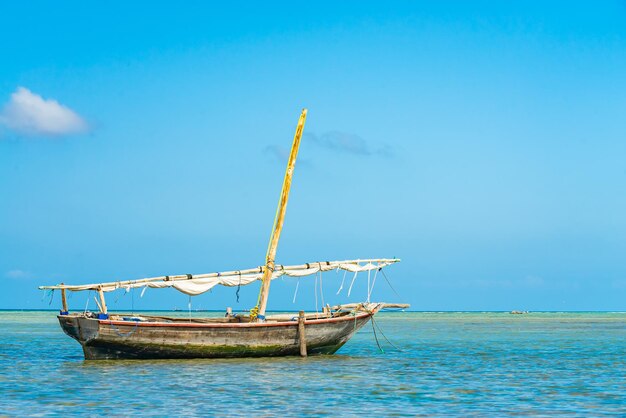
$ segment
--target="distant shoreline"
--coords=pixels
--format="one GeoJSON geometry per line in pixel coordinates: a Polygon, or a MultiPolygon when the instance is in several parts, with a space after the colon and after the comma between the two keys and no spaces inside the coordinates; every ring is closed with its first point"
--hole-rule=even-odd
{"type": "MultiPolygon", "coordinates": [[[[431,310],[403,310],[389,310],[382,313],[506,313],[510,314],[511,310],[431,310]]],[[[622,313],[626,314],[626,311],[621,311],[609,310],[605,311],[597,310],[573,310],[569,311],[559,310],[538,310],[534,311],[528,311],[528,314],[539,313],[622,313]]],[[[188,313],[188,310],[156,309],[117,309],[108,311],[113,312],[179,312],[188,313]]],[[[0,308],[0,312],[58,312],[60,309],[31,309],[9,308],[0,308]]],[[[219,310],[192,310],[191,313],[222,313],[226,311],[221,309],[219,310]]],[[[277,310],[268,310],[268,312],[290,312],[294,309],[279,309],[277,310]]],[[[73,310],[78,313],[81,310],[73,310]]],[[[234,312],[242,312],[236,310],[234,312]]]]}

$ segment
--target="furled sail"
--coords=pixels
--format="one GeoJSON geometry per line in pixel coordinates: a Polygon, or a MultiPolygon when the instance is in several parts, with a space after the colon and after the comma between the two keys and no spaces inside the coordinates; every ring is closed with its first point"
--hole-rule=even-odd
{"type": "MultiPolygon", "coordinates": [[[[82,285],[68,285],[40,286],[39,289],[63,289],[71,291],[100,290],[104,292],[108,292],[120,289],[128,289],[141,287],[160,288],[172,287],[186,294],[194,296],[208,291],[218,285],[233,287],[247,285],[262,279],[265,266],[252,269],[192,275],[159,276],[151,278],[82,285]]],[[[302,277],[333,270],[342,270],[355,273],[380,269],[401,260],[400,259],[374,259],[315,262],[291,266],[276,265],[272,276],[273,280],[282,276],[297,277],[302,277]]]]}

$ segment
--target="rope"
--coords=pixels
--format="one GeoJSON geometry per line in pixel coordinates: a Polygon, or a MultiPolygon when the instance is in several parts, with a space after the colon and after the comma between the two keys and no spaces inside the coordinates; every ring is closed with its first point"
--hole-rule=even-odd
{"type": "Polygon", "coordinates": [[[295,304],[298,291],[300,278],[298,278],[295,291],[294,294],[292,303],[294,303],[295,304]]]}
{"type": "Polygon", "coordinates": [[[324,295],[323,291],[322,278],[322,274],[321,270],[317,273],[319,273],[320,283],[320,291],[322,306],[325,306],[324,295]]]}
{"type": "Polygon", "coordinates": [[[137,329],[139,321],[133,321],[135,322],[135,326],[127,333],[121,333],[118,328],[114,325],[113,326],[112,321],[109,321],[109,324],[115,333],[119,336],[123,338],[126,338],[132,335],[137,329]]]}
{"type": "Polygon", "coordinates": [[[97,298],[95,294],[94,296],[94,300],[96,304],[96,306],[98,306],[99,311],[102,312],[103,310],[102,305],[101,307],[100,303],[97,298]]]}
{"type": "Polygon", "coordinates": [[[241,276],[241,271],[239,274],[239,283],[236,292],[236,297],[237,303],[239,303],[240,295],[241,281],[242,277],[241,276]]]}
{"type": "Polygon", "coordinates": [[[385,273],[383,269],[380,270],[383,275],[383,276],[392,290],[400,299],[400,300],[404,300],[403,299],[393,287],[390,282],[385,273]]]}
{"type": "Polygon", "coordinates": [[[254,322],[258,316],[259,309],[258,305],[250,309],[250,322],[254,322]]]}
{"type": "Polygon", "coordinates": [[[354,276],[350,285],[348,292],[348,296],[350,296],[353,285],[358,274],[358,272],[355,272],[354,276]]]}
{"type": "Polygon", "coordinates": [[[387,338],[378,324],[374,322],[374,318],[372,315],[371,321],[372,319],[372,324],[376,326],[381,334],[390,345],[395,349],[401,352],[403,352],[405,351],[399,348],[395,345],[387,338]]]}
{"type": "Polygon", "coordinates": [[[88,307],[89,301],[91,296],[91,292],[93,291],[89,290],[87,297],[85,308],[83,314],[86,314],[88,307]]]}
{"type": "Polygon", "coordinates": [[[120,298],[124,296],[127,292],[126,291],[124,292],[120,295],[119,291],[118,293],[117,291],[117,295],[114,301],[114,304],[117,304],[120,298]]]}
{"type": "MultiPolygon", "coordinates": [[[[382,270],[382,268],[380,268],[376,270],[371,286],[368,290],[368,294],[367,301],[370,302],[370,298],[375,284],[378,272],[382,270]]],[[[368,281],[369,283],[369,278],[368,281]]]]}
{"type": "Polygon", "coordinates": [[[318,306],[318,298],[317,289],[318,277],[316,273],[315,280],[315,286],[314,290],[315,296],[315,300],[316,318],[319,313],[318,306]]]}
{"type": "MultiPolygon", "coordinates": [[[[345,269],[342,281],[340,287],[337,292],[336,295],[339,295],[341,291],[343,288],[347,272],[345,269]]],[[[338,270],[337,271],[338,273],[338,270]]]]}
{"type": "MultiPolygon", "coordinates": [[[[376,328],[378,328],[378,330],[385,339],[392,347],[401,352],[403,352],[403,350],[394,345],[384,334],[379,326],[375,322],[374,317],[375,313],[371,310],[367,309],[365,306],[361,305],[361,306],[364,310],[370,314],[370,317],[373,329],[376,342],[378,347],[380,351],[384,354],[384,351],[380,345],[377,337],[376,328]]],[[[355,312],[356,314],[356,310],[355,308],[355,312]]]]}
{"type": "Polygon", "coordinates": [[[384,355],[384,351],[381,346],[378,340],[378,339],[375,326],[374,327],[373,314],[371,317],[372,322],[372,326],[376,343],[382,355],[383,353],[384,355]]]}

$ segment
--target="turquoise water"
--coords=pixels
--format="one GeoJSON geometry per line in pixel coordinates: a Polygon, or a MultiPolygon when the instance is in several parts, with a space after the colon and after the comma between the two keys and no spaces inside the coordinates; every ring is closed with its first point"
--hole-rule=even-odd
{"type": "Polygon", "coordinates": [[[54,312],[28,312],[0,311],[0,415],[191,415],[339,415],[343,416],[370,415],[566,415],[596,416],[602,414],[626,415],[626,313],[531,313],[525,316],[502,313],[385,313],[377,315],[377,323],[394,348],[378,333],[382,354],[377,347],[371,325],[365,327],[335,355],[305,358],[161,361],[107,361],[85,362],[79,345],[60,331],[54,312]]]}

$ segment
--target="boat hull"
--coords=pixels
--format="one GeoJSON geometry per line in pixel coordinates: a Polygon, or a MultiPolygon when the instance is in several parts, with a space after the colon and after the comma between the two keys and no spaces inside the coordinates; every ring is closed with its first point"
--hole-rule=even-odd
{"type": "MultiPolygon", "coordinates": [[[[89,318],[82,315],[59,315],[58,319],[65,333],[80,342],[86,360],[125,359],[169,359],[292,356],[300,354],[300,340],[297,321],[254,323],[198,323],[136,322],[89,318]]],[[[340,348],[364,325],[368,322],[373,314],[368,312],[343,317],[309,320],[305,322],[305,338],[308,355],[333,354],[340,348]]]]}

